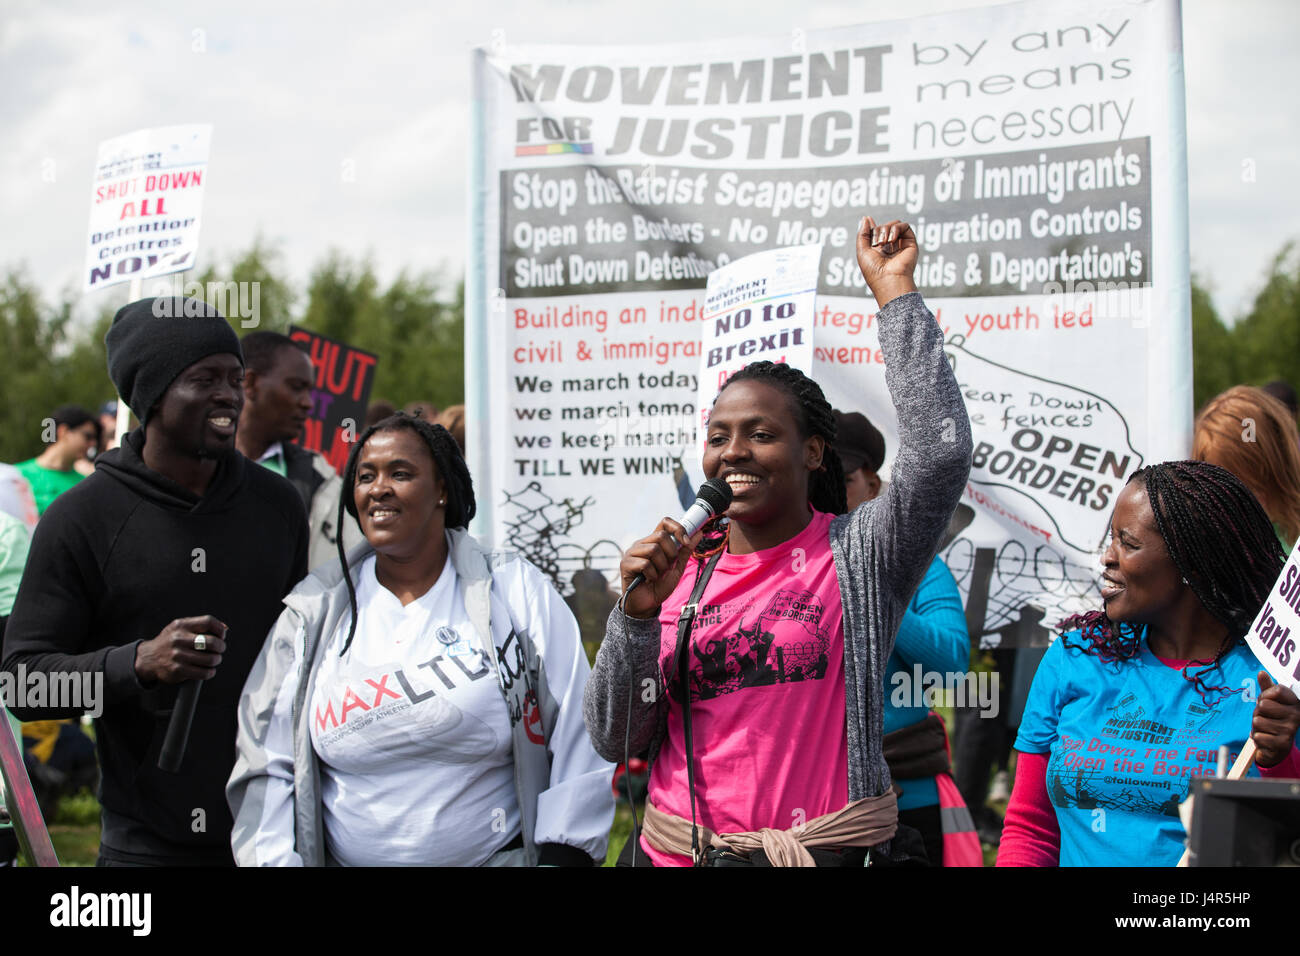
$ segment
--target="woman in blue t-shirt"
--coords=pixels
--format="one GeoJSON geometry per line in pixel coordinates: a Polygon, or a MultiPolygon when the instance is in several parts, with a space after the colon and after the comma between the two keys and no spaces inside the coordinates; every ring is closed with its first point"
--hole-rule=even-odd
{"type": "Polygon", "coordinates": [[[1064,635],[1049,650],[1037,672],[1015,746],[1021,752],[998,859],[998,865],[1175,865],[1184,850],[1185,833],[1177,812],[1193,778],[1214,775],[1220,745],[1238,753],[1250,732],[1258,749],[1257,764],[1267,775],[1300,776],[1293,738],[1300,723],[1300,702],[1288,688],[1271,686],[1243,639],[1282,568],[1285,558],[1269,519],[1246,487],[1229,472],[1205,462],[1188,461],[1154,464],[1135,473],[1117,500],[1103,560],[1103,609],[1063,620],[1064,635]]]}

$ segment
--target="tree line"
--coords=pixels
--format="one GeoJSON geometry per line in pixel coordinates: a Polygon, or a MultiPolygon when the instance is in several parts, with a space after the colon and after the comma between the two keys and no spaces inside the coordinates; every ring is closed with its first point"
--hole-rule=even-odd
{"type": "MultiPolygon", "coordinates": [[[[245,328],[238,314],[228,317],[239,336],[258,329],[286,333],[290,324],[307,328],[379,355],[371,400],[384,399],[399,407],[415,401],[429,402],[441,408],[464,401],[464,282],[451,283],[436,272],[402,273],[385,285],[368,261],[355,261],[333,252],[313,268],[302,291],[288,281],[278,253],[259,240],[243,253],[218,266],[163,280],[175,288],[193,292],[197,283],[215,306],[223,305],[217,286],[257,282],[257,326],[245,328]]],[[[43,299],[34,281],[21,270],[11,269],[0,287],[0,338],[8,371],[4,402],[0,409],[0,461],[16,462],[41,452],[42,420],[60,405],[74,403],[95,411],[116,394],[107,374],[104,336],[116,311],[130,299],[126,283],[97,296],[102,303],[91,321],[72,318],[79,292],[67,292],[53,305],[43,299]]],[[[153,294],[157,279],[144,282],[145,295],[153,294]]]]}
{"type": "Polygon", "coordinates": [[[1280,378],[1300,390],[1300,255],[1294,243],[1287,243],[1268,265],[1262,287],[1256,295],[1248,312],[1230,325],[1221,320],[1212,303],[1209,291],[1193,277],[1192,285],[1192,315],[1194,398],[1197,409],[1214,396],[1236,384],[1261,385],[1280,378]]]}
{"type": "MultiPolygon", "coordinates": [[[[287,279],[278,253],[259,240],[243,253],[200,274],[186,273],[181,284],[258,283],[259,329],[283,332],[293,323],[380,355],[372,399],[385,399],[400,407],[415,400],[443,407],[464,400],[464,286],[432,272],[399,275],[385,286],[368,263],[332,253],[312,269],[303,291],[287,279]]],[[[10,269],[0,286],[0,341],[7,370],[4,404],[0,405],[0,461],[20,461],[41,452],[41,421],[60,405],[74,402],[95,410],[115,395],[106,373],[104,335],[116,310],[127,301],[126,284],[105,295],[93,321],[74,321],[73,313],[79,292],[65,292],[55,303],[46,302],[34,281],[20,269],[10,269]]],[[[1290,242],[1269,262],[1262,285],[1247,313],[1228,324],[1216,312],[1209,289],[1194,276],[1191,287],[1194,401],[1197,406],[1234,384],[1260,385],[1280,377],[1300,387],[1300,255],[1290,242]]]]}

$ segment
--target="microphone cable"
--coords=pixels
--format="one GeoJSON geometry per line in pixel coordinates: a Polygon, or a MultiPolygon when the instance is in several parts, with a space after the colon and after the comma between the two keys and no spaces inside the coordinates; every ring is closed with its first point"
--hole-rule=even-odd
{"type": "MultiPolygon", "coordinates": [[[[630,756],[630,731],[632,720],[632,712],[635,690],[635,675],[630,669],[627,713],[625,723],[624,756],[624,775],[623,782],[633,820],[633,826],[629,839],[633,841],[631,868],[635,868],[639,839],[639,822],[631,785],[630,756]]],[[[616,609],[626,620],[625,603],[628,596],[636,584],[632,584],[624,591],[616,605],[616,609]]]]}

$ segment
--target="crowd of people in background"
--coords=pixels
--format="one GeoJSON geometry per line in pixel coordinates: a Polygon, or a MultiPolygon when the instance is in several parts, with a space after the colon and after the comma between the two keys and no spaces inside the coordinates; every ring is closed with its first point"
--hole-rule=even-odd
{"type": "MultiPolygon", "coordinates": [[[[342,474],[299,442],[312,407],[312,360],[291,338],[262,330],[239,339],[221,314],[179,303],[162,312],[148,299],[119,310],[107,337],[110,383],[135,415],[135,427],[118,435],[118,405],[58,407],[32,429],[32,458],[0,468],[0,664],[5,670],[99,675],[104,700],[91,742],[76,707],[14,707],[28,773],[48,821],[61,797],[89,788],[102,806],[100,865],[326,864],[588,865],[605,861],[615,764],[646,766],[644,817],[623,848],[622,865],[981,865],[995,847],[1001,865],[1172,865],[1184,849],[1176,786],[1165,803],[1135,798],[1141,781],[1089,776],[1068,742],[1095,739],[1118,712],[1177,727],[1191,719],[1207,749],[1256,742],[1264,776],[1300,777],[1295,741],[1300,700],[1264,679],[1242,639],[1300,534],[1300,443],[1295,392],[1285,383],[1230,388],[1196,413],[1192,461],[1152,464],[1131,476],[1111,515],[1098,610],[1041,626],[1055,641],[998,655],[1004,706],[1020,698],[993,720],[960,713],[953,728],[930,707],[892,701],[898,674],[967,672],[980,639],[940,553],[969,521],[958,504],[970,466],[970,427],[937,325],[911,280],[918,246],[908,225],[865,220],[858,234],[857,262],[875,299],[899,441],[887,482],[883,432],[856,409],[833,410],[815,381],[787,365],[756,362],[724,383],[710,416],[702,468],[733,491],[727,517],[690,534],[670,517],[626,550],[617,581],[580,571],[567,598],[528,561],[482,547],[467,532],[476,504],[465,455],[465,407],[374,401],[342,474]],[[161,740],[187,685],[202,681],[180,772],[159,769],[161,740]],[[736,653],[729,607],[751,614],[736,653]],[[959,422],[956,441],[930,433],[943,420],[959,422]],[[1100,832],[1095,810],[1115,808],[1100,832]]],[[[17,859],[12,831],[0,827],[0,866],[17,859]]]]}

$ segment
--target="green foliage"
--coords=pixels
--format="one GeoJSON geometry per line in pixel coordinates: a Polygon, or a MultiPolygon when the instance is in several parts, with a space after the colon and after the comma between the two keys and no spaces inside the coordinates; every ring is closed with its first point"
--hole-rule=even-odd
{"type": "Polygon", "coordinates": [[[382,291],[369,263],[356,264],[333,254],[314,270],[308,285],[308,306],[298,324],[381,356],[371,398],[383,398],[400,407],[414,401],[429,401],[441,408],[461,402],[464,389],[463,362],[464,304],[463,283],[458,284],[452,301],[440,301],[436,276],[400,274],[388,288],[382,291]]]}
{"type": "Polygon", "coordinates": [[[1232,332],[1223,324],[1212,304],[1209,291],[1193,277],[1191,285],[1194,407],[1199,409],[1210,398],[1237,383],[1237,357],[1233,349],[1232,332]]]}
{"type": "Polygon", "coordinates": [[[1288,244],[1273,259],[1263,288],[1256,297],[1251,310],[1233,329],[1235,350],[1239,358],[1241,375],[1239,381],[1258,386],[1274,379],[1285,379],[1294,386],[1300,384],[1300,257],[1294,244],[1288,244]]]}
{"type": "Polygon", "coordinates": [[[100,807],[94,794],[84,787],[77,794],[64,796],[59,801],[55,818],[50,824],[72,826],[98,826],[100,821],[100,807]]]}
{"type": "MultiPolygon", "coordinates": [[[[259,329],[284,332],[290,324],[302,325],[380,355],[372,398],[384,398],[400,406],[421,399],[443,407],[463,401],[464,284],[445,289],[437,273],[402,273],[385,288],[368,262],[357,264],[332,253],[312,271],[305,298],[285,279],[280,253],[258,237],[247,251],[198,275],[188,273],[171,279],[180,288],[197,283],[207,292],[219,283],[256,283],[259,329]]],[[[93,411],[116,394],[107,374],[104,335],[123,296],[99,294],[100,312],[91,323],[72,319],[76,293],[67,293],[54,305],[44,302],[35,284],[22,270],[13,270],[0,281],[0,346],[6,365],[5,401],[0,408],[0,461],[17,462],[41,453],[42,420],[61,404],[79,403],[93,411]]],[[[231,320],[239,335],[253,330],[231,320]]]]}
{"type": "Polygon", "coordinates": [[[93,412],[115,394],[107,378],[103,337],[112,315],[103,313],[93,325],[79,325],[72,320],[73,298],[66,295],[53,306],[44,303],[36,286],[21,270],[8,273],[0,287],[0,343],[6,370],[4,392],[7,400],[0,406],[0,461],[15,462],[36,456],[43,450],[42,421],[58,406],[71,403],[81,404],[93,412]]]}
{"type": "Polygon", "coordinates": [[[1295,386],[1300,386],[1300,256],[1295,245],[1289,242],[1271,261],[1263,287],[1256,297],[1249,312],[1229,328],[1220,320],[1211,303],[1208,291],[1194,279],[1192,286],[1194,394],[1197,409],[1217,394],[1236,384],[1261,385],[1275,379],[1283,379],[1295,386]]]}
{"type": "MultiPolygon", "coordinates": [[[[259,238],[244,252],[194,278],[203,286],[229,282],[258,284],[258,328],[279,332],[296,323],[380,355],[372,398],[384,398],[399,406],[418,400],[444,407],[463,401],[464,286],[459,282],[453,288],[436,272],[402,273],[384,288],[369,261],[356,262],[332,252],[312,270],[303,296],[284,277],[279,251],[259,238]]],[[[74,293],[65,293],[55,304],[47,304],[27,274],[15,269],[0,282],[0,344],[6,363],[5,402],[0,409],[0,460],[12,462],[32,457],[41,451],[41,422],[56,406],[74,401],[94,410],[114,394],[107,377],[103,339],[120,295],[107,299],[93,322],[73,321],[74,293]]],[[[1193,278],[1192,309],[1194,399],[1197,406],[1235,383],[1259,384],[1281,377],[1300,387],[1300,253],[1290,243],[1275,256],[1249,313],[1231,326],[1219,318],[1206,287],[1193,278]]]]}
{"type": "MultiPolygon", "coordinates": [[[[625,797],[617,802],[615,815],[609,836],[606,860],[602,865],[609,868],[614,866],[623,848],[633,831],[633,825],[632,812],[625,797]]],[[[644,804],[639,804],[637,811],[638,820],[644,815],[644,804]]]]}
{"type": "MultiPolygon", "coordinates": [[[[61,797],[52,820],[44,821],[60,865],[64,867],[94,866],[98,854],[100,839],[100,807],[94,794],[84,788],[76,794],[61,797]]],[[[20,866],[32,866],[31,862],[20,849],[19,858],[20,866]]]]}
{"type": "MultiPolygon", "coordinates": [[[[229,268],[221,272],[211,266],[196,280],[206,291],[212,283],[234,282],[257,288],[257,327],[242,328],[240,323],[232,322],[240,335],[256,330],[285,333],[292,320],[291,310],[295,295],[289,285],[275,274],[275,270],[281,267],[280,257],[276,249],[266,246],[260,235],[248,251],[236,258],[229,268]]],[[[213,296],[204,297],[213,304],[220,306],[213,296]]]]}

